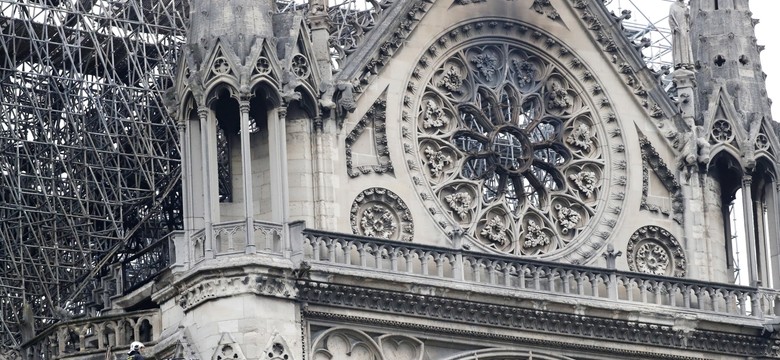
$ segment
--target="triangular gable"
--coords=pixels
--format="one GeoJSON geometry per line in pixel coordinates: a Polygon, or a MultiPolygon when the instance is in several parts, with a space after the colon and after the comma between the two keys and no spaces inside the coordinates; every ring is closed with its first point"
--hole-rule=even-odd
{"type": "Polygon", "coordinates": [[[309,35],[310,32],[304,18],[300,14],[277,14],[276,20],[278,20],[275,28],[277,37],[277,54],[283,70],[282,75],[282,96],[288,100],[301,100],[302,95],[306,98],[302,102],[312,117],[318,117],[320,109],[316,102],[320,96],[319,90],[322,77],[309,35]]]}
{"type": "Polygon", "coordinates": [[[229,333],[222,333],[220,340],[211,359],[212,360],[245,360],[246,358],[242,350],[240,345],[235,341],[229,333]]]}
{"type": "Polygon", "coordinates": [[[748,135],[742,124],[742,118],[733,105],[734,100],[723,85],[715,85],[712,93],[709,97],[708,102],[709,106],[703,113],[703,128],[709,135],[709,139],[712,144],[719,144],[730,145],[737,149],[748,139],[748,135]]]}
{"type": "Polygon", "coordinates": [[[239,79],[237,74],[242,62],[231,49],[233,49],[232,45],[221,38],[217,38],[213,46],[209,47],[211,51],[204,62],[202,69],[203,83],[207,84],[219,77],[230,76],[239,79]]]}
{"type": "Polygon", "coordinates": [[[251,79],[247,80],[250,82],[256,81],[260,76],[278,81],[279,75],[282,71],[279,64],[275,47],[271,45],[267,39],[258,38],[252,47],[245,66],[249,67],[250,71],[249,72],[251,79]]]}
{"type": "Polygon", "coordinates": [[[262,360],[293,360],[291,348],[287,343],[284,338],[280,336],[276,331],[269,340],[263,352],[262,360]]]}
{"type": "MultiPolygon", "coordinates": [[[[619,19],[609,13],[605,6],[599,2],[588,2],[581,0],[553,4],[553,2],[534,1],[529,9],[517,2],[513,2],[525,12],[548,18],[552,22],[557,23],[566,31],[570,31],[563,14],[563,7],[572,7],[579,16],[577,20],[592,32],[592,38],[601,45],[601,50],[608,54],[617,71],[625,74],[625,82],[647,110],[648,114],[655,118],[668,118],[676,113],[675,108],[658,79],[661,74],[652,72],[642,58],[638,45],[631,42],[622,31],[622,26],[612,26],[619,19]]],[[[414,0],[393,3],[382,12],[383,16],[363,40],[362,47],[347,57],[340,72],[336,76],[336,81],[347,81],[357,85],[354,90],[359,93],[372,82],[375,77],[405,42],[415,29],[417,24],[427,18],[431,9],[430,3],[437,5],[442,2],[449,3],[448,9],[465,6],[470,6],[475,8],[494,5],[499,2],[464,0],[430,0],[426,1],[414,0]],[[393,31],[376,31],[378,28],[393,31]]]]}
{"type": "Polygon", "coordinates": [[[758,133],[755,138],[750,140],[755,144],[756,157],[765,156],[773,162],[776,162],[776,150],[780,144],[775,128],[774,122],[763,116],[760,121],[760,127],[758,133]]]}
{"type": "Polygon", "coordinates": [[[311,42],[308,35],[310,33],[302,16],[294,14],[279,14],[286,15],[278,20],[286,25],[276,34],[278,39],[277,46],[277,52],[278,58],[284,69],[290,71],[299,81],[306,81],[311,80],[318,81],[322,78],[317,68],[316,63],[317,59],[313,52],[311,42]]]}

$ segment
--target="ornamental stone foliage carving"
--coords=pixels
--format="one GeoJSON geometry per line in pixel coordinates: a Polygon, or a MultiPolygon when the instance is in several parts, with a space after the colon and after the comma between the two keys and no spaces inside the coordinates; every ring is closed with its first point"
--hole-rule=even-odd
{"type": "MultiPolygon", "coordinates": [[[[583,63],[568,50],[539,30],[504,20],[484,19],[449,30],[432,45],[426,55],[436,55],[436,59],[421,58],[406,89],[420,89],[407,92],[404,103],[402,134],[408,169],[423,201],[443,231],[457,227],[464,228],[466,237],[484,249],[518,255],[560,258],[577,263],[593,257],[604,244],[620,212],[605,213],[606,208],[621,208],[623,199],[608,199],[602,189],[609,188],[620,193],[626,185],[609,178],[625,178],[625,168],[611,168],[609,163],[626,163],[624,152],[607,152],[603,149],[624,148],[622,133],[606,98],[593,101],[584,89],[594,88],[595,78],[583,63]],[[596,217],[611,220],[595,222],[596,217]]],[[[537,2],[538,9],[547,11],[547,2],[537,2]]]]}
{"type": "Polygon", "coordinates": [[[394,240],[413,241],[414,227],[411,213],[407,206],[399,196],[389,190],[381,188],[370,188],[360,193],[354,201],[351,210],[351,221],[353,232],[359,235],[394,240]]]}
{"type": "Polygon", "coordinates": [[[675,175],[658,153],[648,139],[642,134],[640,134],[640,144],[643,163],[643,188],[640,209],[647,210],[651,212],[664,214],[668,216],[671,210],[672,217],[677,223],[682,224],[683,222],[684,200],[683,202],[682,188],[675,175]],[[657,205],[653,204],[648,201],[649,180],[649,170],[653,171],[667,191],[671,194],[672,209],[667,209],[657,205]]]}
{"type": "Polygon", "coordinates": [[[233,296],[241,294],[252,294],[285,298],[295,297],[296,290],[293,284],[289,280],[282,278],[273,276],[257,274],[241,276],[212,278],[200,282],[184,290],[178,299],[178,303],[186,312],[205,302],[214,299],[233,296]]]}
{"type": "Polygon", "coordinates": [[[673,235],[664,229],[656,226],[645,226],[634,232],[629,241],[627,248],[628,257],[627,259],[630,270],[649,274],[667,276],[684,277],[686,273],[686,257],[682,248],[673,235]]]}

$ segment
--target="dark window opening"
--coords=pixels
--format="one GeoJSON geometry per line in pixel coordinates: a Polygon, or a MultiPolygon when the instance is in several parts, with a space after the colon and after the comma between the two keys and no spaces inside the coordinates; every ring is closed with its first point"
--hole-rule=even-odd
{"type": "Polygon", "coordinates": [[[715,10],[718,10],[719,8],[718,0],[714,0],[714,4],[715,10]]]}
{"type": "Polygon", "coordinates": [[[749,61],[747,57],[745,55],[741,55],[739,59],[739,62],[743,65],[748,65],[749,61]]]}
{"type": "Polygon", "coordinates": [[[718,67],[721,67],[726,61],[724,57],[720,55],[717,55],[714,62],[718,67]]]}
{"type": "Polygon", "coordinates": [[[238,101],[232,98],[227,90],[222,90],[212,107],[215,113],[217,120],[217,173],[219,194],[218,197],[220,203],[233,201],[232,194],[233,187],[232,184],[231,159],[230,145],[231,139],[235,141],[236,135],[239,131],[240,127],[240,113],[238,101]]]}
{"type": "Polygon", "coordinates": [[[231,166],[230,161],[230,148],[227,136],[222,128],[217,128],[217,168],[218,178],[219,202],[232,202],[231,166]]]}

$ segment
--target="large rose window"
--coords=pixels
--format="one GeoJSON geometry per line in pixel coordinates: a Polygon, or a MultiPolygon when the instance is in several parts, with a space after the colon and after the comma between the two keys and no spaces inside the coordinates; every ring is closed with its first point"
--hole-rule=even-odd
{"type": "Polygon", "coordinates": [[[538,53],[521,47],[504,44],[484,44],[465,47],[441,59],[429,76],[417,110],[417,149],[425,182],[448,220],[440,223],[456,224],[466,230],[466,235],[482,246],[503,252],[521,255],[544,255],[553,253],[574,243],[600,209],[605,167],[601,130],[589,100],[582,97],[585,93],[571,75],[538,53]]]}

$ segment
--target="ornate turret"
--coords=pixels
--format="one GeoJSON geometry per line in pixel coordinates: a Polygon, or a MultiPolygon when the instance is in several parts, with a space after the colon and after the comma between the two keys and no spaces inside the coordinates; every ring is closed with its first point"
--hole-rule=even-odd
{"type": "Polygon", "coordinates": [[[233,0],[228,2],[212,0],[194,0],[191,5],[190,18],[191,24],[187,41],[187,45],[192,53],[194,60],[201,64],[210,55],[218,41],[243,61],[247,56],[256,38],[265,39],[274,37],[272,15],[275,11],[275,2],[271,0],[233,0]]]}
{"type": "Polygon", "coordinates": [[[692,47],[695,60],[696,80],[699,85],[696,125],[702,130],[699,142],[707,147],[706,182],[710,184],[703,190],[709,213],[706,219],[716,219],[721,212],[729,275],[735,278],[740,268],[734,264],[738,261],[737,249],[742,249],[748,263],[740,266],[750,285],[780,287],[777,280],[780,275],[777,268],[771,266],[773,254],[777,253],[779,244],[768,239],[776,239],[780,231],[775,220],[780,211],[776,205],[780,196],[776,174],[776,150],[779,146],[770,112],[770,103],[766,93],[765,75],[762,70],[759,56],[762,46],[757,45],[754,28],[758,21],[752,18],[748,0],[691,0],[692,33],[692,47]],[[741,216],[730,212],[731,205],[740,202],[744,212],[741,216]]]}
{"type": "Polygon", "coordinates": [[[723,85],[728,93],[733,99],[733,105],[747,130],[751,122],[765,117],[770,119],[770,104],[766,94],[765,75],[762,70],[759,54],[763,47],[757,44],[754,29],[759,20],[752,18],[752,13],[749,9],[748,0],[691,0],[692,33],[692,45],[697,71],[697,83],[708,85],[701,88],[702,109],[706,110],[714,100],[717,85],[723,85]]]}

